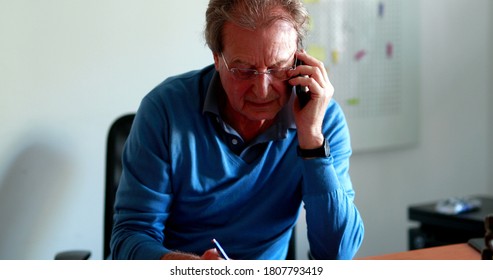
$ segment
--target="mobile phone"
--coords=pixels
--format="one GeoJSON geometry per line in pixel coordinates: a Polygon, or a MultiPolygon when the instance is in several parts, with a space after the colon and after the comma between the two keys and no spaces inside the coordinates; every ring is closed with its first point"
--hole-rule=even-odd
{"type": "MultiPolygon", "coordinates": [[[[298,85],[295,87],[296,96],[297,94],[300,103],[300,107],[302,108],[307,104],[310,99],[310,95],[308,91],[307,92],[307,87],[306,87],[298,85]]],[[[296,67],[297,66],[303,65],[303,61],[302,61],[298,59],[296,63],[296,67]]]]}

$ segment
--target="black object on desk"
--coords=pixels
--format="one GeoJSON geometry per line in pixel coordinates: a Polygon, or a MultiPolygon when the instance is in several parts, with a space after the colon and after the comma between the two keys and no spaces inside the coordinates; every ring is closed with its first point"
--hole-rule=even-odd
{"type": "Polygon", "coordinates": [[[485,234],[484,241],[485,247],[482,251],[482,259],[485,260],[493,260],[493,214],[489,215],[485,218],[485,234]]]}
{"type": "Polygon", "coordinates": [[[483,237],[485,233],[484,218],[493,212],[493,198],[484,196],[473,196],[481,201],[481,205],[479,209],[475,211],[453,215],[440,213],[436,209],[437,202],[409,206],[408,211],[408,216],[409,220],[419,222],[419,227],[411,228],[408,233],[409,237],[409,250],[460,243],[464,243],[473,238],[483,237]]]}

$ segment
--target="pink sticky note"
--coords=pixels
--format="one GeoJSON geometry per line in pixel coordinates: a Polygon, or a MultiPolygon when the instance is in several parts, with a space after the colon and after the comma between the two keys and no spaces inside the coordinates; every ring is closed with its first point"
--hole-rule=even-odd
{"type": "Polygon", "coordinates": [[[366,55],[366,51],[365,50],[361,50],[357,52],[354,57],[355,59],[355,60],[359,61],[360,60],[366,55]]]}
{"type": "Polygon", "coordinates": [[[392,58],[393,54],[393,44],[389,42],[390,43],[387,43],[386,49],[386,53],[388,58],[392,58]]]}

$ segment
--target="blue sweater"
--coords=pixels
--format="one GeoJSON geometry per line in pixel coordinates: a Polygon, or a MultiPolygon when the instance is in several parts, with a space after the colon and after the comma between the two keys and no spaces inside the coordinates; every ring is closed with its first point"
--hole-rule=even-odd
{"type": "MultiPolygon", "coordinates": [[[[209,67],[167,79],[144,98],[137,113],[124,150],[122,175],[116,198],[114,224],[111,245],[113,259],[157,259],[171,250],[200,254],[213,247],[210,239],[218,239],[232,259],[285,259],[292,229],[298,218],[300,207],[304,204],[311,253],[315,259],[351,259],[357,251],[363,239],[363,223],[354,203],[354,193],[348,171],[351,151],[348,127],[340,107],[335,101],[331,101],[324,120],[323,131],[330,144],[331,157],[305,160],[296,155],[297,133],[295,127],[286,124],[288,118],[280,119],[276,125],[238,152],[227,139],[237,138],[233,130],[220,121],[220,117],[207,108],[222,89],[218,84],[214,67],[209,67]]],[[[289,103],[283,113],[290,112],[289,103]]]]}

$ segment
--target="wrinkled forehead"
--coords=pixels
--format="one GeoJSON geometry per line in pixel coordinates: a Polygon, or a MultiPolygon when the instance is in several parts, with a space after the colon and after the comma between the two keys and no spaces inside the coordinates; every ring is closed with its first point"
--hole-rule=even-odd
{"type": "Polygon", "coordinates": [[[224,29],[224,47],[223,52],[231,64],[238,63],[260,67],[265,66],[284,66],[284,64],[292,60],[293,55],[297,49],[297,33],[291,24],[282,20],[278,20],[272,24],[255,30],[246,29],[234,24],[228,23],[224,29]]]}

